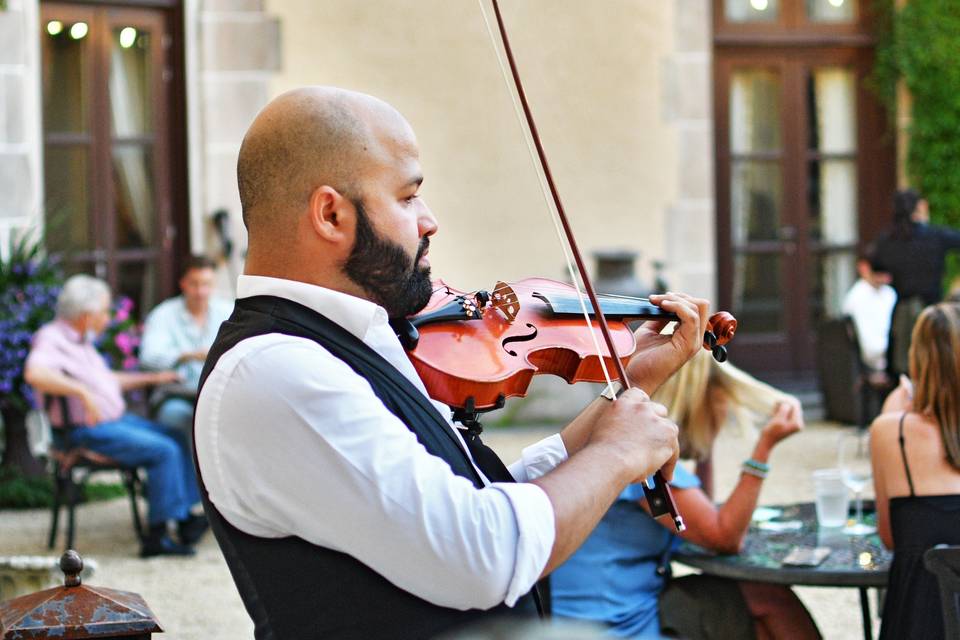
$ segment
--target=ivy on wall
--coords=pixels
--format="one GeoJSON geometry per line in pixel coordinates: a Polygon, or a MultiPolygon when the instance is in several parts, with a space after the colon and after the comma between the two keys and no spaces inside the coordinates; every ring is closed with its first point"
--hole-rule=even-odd
{"type": "Polygon", "coordinates": [[[930,201],[931,216],[934,222],[960,228],[960,8],[951,0],[909,0],[903,8],[894,11],[891,0],[878,0],[880,34],[874,80],[881,96],[895,115],[896,81],[903,80],[913,99],[909,129],[907,172],[912,185],[930,201]]]}

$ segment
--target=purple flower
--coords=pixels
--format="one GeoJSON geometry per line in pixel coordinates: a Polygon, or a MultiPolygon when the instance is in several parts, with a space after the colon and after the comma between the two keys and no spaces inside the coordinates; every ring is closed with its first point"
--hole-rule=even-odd
{"type": "Polygon", "coordinates": [[[122,323],[129,319],[130,310],[121,306],[117,311],[114,318],[115,322],[122,323]]]}
{"type": "Polygon", "coordinates": [[[132,311],[134,305],[132,300],[125,296],[120,298],[118,305],[120,309],[125,311],[129,314],[130,311],[132,311]]]}
{"type": "Polygon", "coordinates": [[[124,370],[131,370],[137,368],[137,359],[131,356],[128,356],[123,361],[122,366],[124,370]]]}

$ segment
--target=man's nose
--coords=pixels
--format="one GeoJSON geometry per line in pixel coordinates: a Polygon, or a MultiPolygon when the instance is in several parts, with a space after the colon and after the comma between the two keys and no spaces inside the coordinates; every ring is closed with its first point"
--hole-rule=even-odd
{"type": "Polygon", "coordinates": [[[436,233],[438,226],[436,218],[425,202],[423,202],[423,208],[418,219],[418,226],[421,237],[431,236],[436,233]]]}

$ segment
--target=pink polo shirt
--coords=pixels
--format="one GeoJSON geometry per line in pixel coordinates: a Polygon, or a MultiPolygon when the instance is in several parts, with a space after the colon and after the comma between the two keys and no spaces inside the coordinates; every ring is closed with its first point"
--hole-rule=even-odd
{"type": "MultiPolygon", "coordinates": [[[[33,337],[31,350],[26,361],[26,367],[38,366],[61,372],[83,383],[93,394],[103,421],[117,420],[127,410],[119,382],[95,347],[66,322],[61,320],[55,320],[40,328],[33,337]]],[[[69,401],[70,416],[74,424],[82,424],[84,412],[79,398],[71,397],[69,401]]],[[[59,405],[55,402],[50,411],[51,422],[58,425],[62,424],[59,405]]],[[[43,405],[42,396],[38,401],[43,405]]]]}

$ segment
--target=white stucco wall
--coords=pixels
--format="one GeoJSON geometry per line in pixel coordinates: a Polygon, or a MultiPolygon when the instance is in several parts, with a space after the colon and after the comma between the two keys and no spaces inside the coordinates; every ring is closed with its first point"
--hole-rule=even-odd
{"type": "MultiPolygon", "coordinates": [[[[565,278],[564,258],[476,0],[186,0],[185,7],[192,249],[214,253],[218,247],[209,216],[220,207],[231,211],[238,258],[245,244],[235,183],[235,157],[246,125],[269,98],[292,87],[316,83],[335,84],[375,94],[394,104],[406,115],[419,135],[426,178],[423,193],[442,224],[431,250],[435,274],[464,289],[488,287],[497,279],[518,279],[532,274],[565,278]]],[[[712,296],[715,274],[709,0],[503,0],[503,10],[523,78],[563,200],[584,252],[610,247],[641,251],[640,277],[652,281],[650,260],[664,260],[672,288],[712,296]]],[[[11,229],[41,221],[42,182],[38,0],[11,0],[0,23],[0,161],[0,243],[11,229]]],[[[225,272],[222,287],[232,288],[225,272]]]]}
{"type": "MultiPolygon", "coordinates": [[[[585,254],[600,248],[627,248],[642,252],[640,277],[651,280],[650,259],[665,259],[673,286],[711,295],[713,258],[712,204],[712,147],[701,145],[710,132],[709,4],[707,0],[605,0],[593,4],[575,0],[503,0],[502,8],[523,79],[561,195],[585,254]],[[678,241],[691,230],[692,244],[678,241]]],[[[515,279],[530,275],[564,277],[563,257],[476,0],[326,0],[266,0],[266,11],[281,20],[282,66],[271,83],[271,95],[305,84],[333,84],[374,94],[394,104],[410,121],[418,134],[426,180],[422,193],[440,220],[441,229],[431,248],[434,274],[463,289],[489,286],[497,279],[515,279]]]]}

